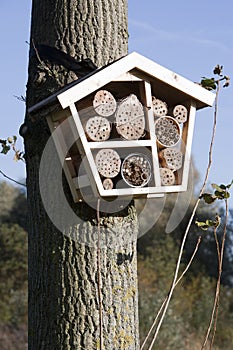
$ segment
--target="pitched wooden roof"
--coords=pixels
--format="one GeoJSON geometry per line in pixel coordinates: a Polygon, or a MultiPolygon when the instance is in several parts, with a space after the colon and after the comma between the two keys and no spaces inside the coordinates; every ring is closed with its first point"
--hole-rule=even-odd
{"type": "Polygon", "coordinates": [[[170,70],[143,56],[135,52],[134,52],[102,68],[97,70],[83,78],[79,79],[68,85],[56,93],[38,103],[29,109],[29,113],[32,113],[48,105],[59,101],[60,105],[64,109],[107,84],[128,72],[130,72],[143,78],[149,81],[157,81],[171,89],[173,88],[182,93],[195,100],[197,109],[213,105],[215,98],[215,94],[205,89],[198,84],[193,82],[170,70]]]}

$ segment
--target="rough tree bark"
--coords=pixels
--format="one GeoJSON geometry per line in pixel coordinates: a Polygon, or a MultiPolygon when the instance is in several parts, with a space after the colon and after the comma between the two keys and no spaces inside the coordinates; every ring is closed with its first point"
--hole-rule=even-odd
{"type": "MultiPolygon", "coordinates": [[[[110,215],[100,212],[100,234],[117,237],[116,247],[105,246],[100,249],[100,260],[102,312],[101,315],[98,290],[99,281],[98,266],[98,247],[85,245],[72,238],[83,232],[91,236],[97,229],[97,212],[85,204],[73,204],[67,185],[64,185],[67,197],[73,210],[83,219],[83,224],[68,228],[66,234],[62,234],[50,220],[43,206],[39,188],[39,169],[42,152],[50,135],[46,122],[43,117],[34,121],[27,114],[25,120],[28,131],[25,135],[25,148],[27,168],[27,180],[30,230],[29,235],[29,349],[33,350],[86,349],[84,350],[101,349],[111,350],[116,349],[133,350],[138,349],[137,280],[136,250],[137,226],[136,212],[132,203],[120,212],[110,215]]],[[[46,44],[57,48],[78,59],[91,58],[96,65],[101,66],[127,54],[127,0],[33,0],[32,13],[28,84],[27,89],[27,109],[73,80],[78,78],[75,73],[55,64],[41,61],[33,52],[33,46],[37,44],[46,44]]],[[[53,157],[57,157],[55,149],[53,157]]]]}

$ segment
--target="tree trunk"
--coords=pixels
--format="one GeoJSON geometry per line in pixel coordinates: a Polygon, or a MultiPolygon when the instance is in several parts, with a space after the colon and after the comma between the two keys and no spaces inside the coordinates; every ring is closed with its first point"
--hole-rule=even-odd
{"type": "MultiPolygon", "coordinates": [[[[45,146],[50,134],[45,119],[42,117],[34,121],[27,114],[25,121],[29,131],[25,135],[25,149],[27,169],[27,178],[30,232],[29,230],[29,350],[82,349],[86,350],[99,349],[111,350],[116,349],[133,350],[138,349],[137,259],[136,251],[137,229],[137,221],[135,209],[132,203],[119,212],[110,215],[100,212],[100,218],[97,212],[85,203],[74,205],[67,185],[64,181],[64,189],[68,201],[73,210],[82,220],[82,224],[78,223],[66,228],[66,232],[61,233],[50,220],[45,210],[40,196],[39,181],[40,160],[45,146]],[[83,234],[98,237],[97,241],[90,245],[80,242],[78,238],[83,234]],[[104,239],[116,243],[103,245],[104,239]]],[[[27,108],[48,96],[73,80],[78,78],[76,74],[60,65],[47,61],[42,61],[35,49],[37,44],[45,44],[63,51],[79,60],[89,58],[97,65],[101,66],[127,54],[127,0],[33,0],[28,84],[27,89],[27,108]]],[[[54,171],[48,162],[48,175],[54,171]]],[[[50,157],[56,157],[56,149],[50,157]]]]}

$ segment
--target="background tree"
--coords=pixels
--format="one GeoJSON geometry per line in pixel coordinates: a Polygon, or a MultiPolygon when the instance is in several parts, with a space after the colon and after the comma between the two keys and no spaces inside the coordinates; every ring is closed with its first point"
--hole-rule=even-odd
{"type": "MultiPolygon", "coordinates": [[[[213,230],[203,231],[193,222],[182,260],[181,272],[186,268],[197,243],[198,237],[202,237],[197,254],[188,272],[176,289],[166,318],[153,349],[159,350],[168,349],[200,350],[212,310],[216,283],[218,276],[218,259],[213,230]]],[[[148,332],[169,288],[174,271],[179,248],[192,208],[192,203],[185,217],[178,227],[170,234],[165,233],[166,225],[171,212],[174,207],[174,198],[168,197],[162,214],[152,229],[145,235],[140,238],[138,242],[139,305],[140,333],[140,338],[142,342],[148,332]]],[[[230,221],[227,234],[222,281],[220,306],[215,345],[216,350],[221,349],[231,350],[232,345],[232,338],[233,334],[231,324],[233,318],[232,299],[233,292],[232,283],[232,221],[230,221]]],[[[203,202],[198,209],[195,220],[213,219],[218,211],[222,212],[219,203],[207,207],[203,202]]],[[[220,240],[223,233],[220,228],[218,235],[220,240]]],[[[224,212],[221,220],[224,222],[224,212]]],[[[148,216],[145,220],[150,220],[148,216]]]]}
{"type": "MultiPolygon", "coordinates": [[[[44,116],[34,121],[26,113],[25,151],[27,174],[29,226],[29,349],[57,349],[138,349],[137,291],[136,243],[137,233],[137,223],[135,209],[132,203],[120,212],[112,215],[100,213],[101,234],[114,235],[118,236],[116,248],[104,246],[99,253],[98,247],[89,247],[69,237],[71,231],[73,237],[80,232],[92,235],[98,229],[96,211],[84,204],[74,205],[67,186],[65,183],[67,199],[73,209],[85,222],[81,225],[70,227],[65,235],[58,231],[46,214],[40,197],[39,184],[39,169],[41,154],[50,135],[44,116]],[[133,261],[120,262],[118,258],[124,254],[130,254],[133,261]],[[101,280],[98,272],[100,267],[101,280]],[[100,261],[97,259],[100,252],[100,261]]],[[[98,66],[102,66],[127,54],[127,0],[99,0],[95,1],[73,0],[33,0],[32,11],[29,68],[26,103],[27,109],[33,105],[79,77],[77,73],[51,60],[44,59],[37,50],[38,45],[48,45],[68,54],[78,60],[89,58],[98,66]]],[[[56,157],[55,148],[52,156],[56,157]]]]}
{"type": "MultiPolygon", "coordinates": [[[[26,197],[17,187],[4,183],[0,183],[0,319],[0,350],[24,350],[27,346],[27,235],[21,223],[27,222],[26,211],[26,197]]],[[[216,263],[217,259],[216,247],[208,243],[213,233],[200,230],[197,226],[193,224],[190,234],[190,239],[187,243],[183,261],[183,268],[185,267],[194,248],[198,236],[202,235],[200,250],[186,276],[177,288],[167,316],[155,346],[156,350],[165,349],[200,350],[205,330],[208,323],[212,307],[217,275],[216,263]],[[208,262],[202,257],[206,254],[209,258],[208,262]],[[212,276],[214,270],[216,275],[212,276]]],[[[148,331],[166,293],[175,267],[178,250],[180,240],[184,231],[185,222],[182,222],[176,230],[170,234],[165,233],[166,224],[174,204],[169,196],[161,218],[150,231],[139,240],[138,272],[139,278],[139,307],[141,340],[143,340],[148,331]]],[[[226,252],[224,262],[224,272],[221,290],[221,304],[215,345],[216,349],[232,350],[233,333],[232,327],[233,317],[232,299],[233,295],[232,280],[233,276],[232,269],[232,229],[233,225],[231,216],[228,232],[229,238],[226,243],[226,252]]],[[[198,219],[213,218],[219,209],[216,205],[206,211],[206,206],[201,205],[197,214],[198,219]]],[[[150,221],[150,215],[144,219],[150,221]]]]}
{"type": "Polygon", "coordinates": [[[25,349],[27,345],[27,233],[25,230],[25,224],[27,221],[27,207],[25,194],[17,188],[10,185],[5,182],[1,182],[0,185],[0,349],[5,350],[11,349],[18,350],[25,349]]]}

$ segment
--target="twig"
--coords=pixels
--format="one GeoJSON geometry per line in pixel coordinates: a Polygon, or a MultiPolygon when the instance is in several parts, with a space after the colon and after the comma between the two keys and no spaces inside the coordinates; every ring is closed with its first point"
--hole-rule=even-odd
{"type": "MultiPolygon", "coordinates": [[[[211,330],[214,319],[216,320],[215,314],[218,302],[219,296],[219,278],[221,275],[220,268],[221,260],[221,256],[218,238],[217,235],[217,227],[214,227],[214,235],[216,244],[218,259],[219,266],[219,270],[218,279],[216,287],[215,297],[213,306],[211,316],[206,334],[204,341],[202,345],[201,350],[203,350],[205,347],[207,343],[211,330]]],[[[211,345],[210,346],[211,348],[211,345]]]]}
{"type": "Polygon", "coordinates": [[[195,249],[190,259],[190,260],[185,269],[178,279],[177,280],[175,286],[177,286],[177,285],[181,280],[184,276],[190,267],[197,252],[201,241],[201,236],[199,236],[198,239],[195,249]]]}
{"type": "Polygon", "coordinates": [[[97,251],[97,262],[98,282],[98,289],[99,309],[99,320],[100,340],[100,345],[99,349],[102,350],[103,350],[103,326],[102,307],[102,300],[101,287],[102,283],[101,278],[101,258],[100,239],[100,199],[98,199],[97,204],[97,226],[98,232],[97,251]]]}
{"type": "Polygon", "coordinates": [[[9,180],[21,186],[27,187],[26,186],[26,185],[17,181],[12,178],[8,176],[0,170],[1,175],[3,176],[9,180]]]}
{"type": "Polygon", "coordinates": [[[209,151],[209,159],[203,184],[199,193],[199,196],[195,204],[190,218],[185,231],[181,245],[179,254],[173,279],[170,290],[168,294],[167,301],[166,301],[162,315],[156,329],[155,333],[148,350],[152,350],[152,348],[155,342],[164,319],[169,305],[175,288],[182,257],[185,245],[190,228],[194,217],[205,189],[209,175],[212,163],[212,159],[213,147],[216,131],[217,120],[218,100],[219,91],[220,87],[220,83],[218,81],[217,85],[214,116],[214,121],[213,125],[212,134],[209,151]]]}
{"type": "MultiPolygon", "coordinates": [[[[224,228],[222,243],[221,252],[220,266],[219,270],[222,274],[222,269],[224,252],[226,237],[227,232],[228,214],[229,209],[228,206],[228,201],[226,198],[225,203],[225,208],[226,214],[224,228]]],[[[218,313],[219,307],[219,296],[218,298],[218,302],[216,308],[216,312],[215,319],[213,336],[212,337],[210,350],[211,350],[213,345],[216,332],[217,322],[218,313]]],[[[219,290],[220,288],[221,276],[220,274],[219,281],[219,290]]],[[[220,294],[220,289],[219,292],[220,294]]]]}
{"type": "Polygon", "coordinates": [[[47,71],[51,77],[52,75],[57,81],[57,78],[53,71],[43,62],[39,55],[39,53],[34,42],[34,39],[32,39],[32,45],[34,50],[36,54],[36,56],[39,62],[44,69],[47,70],[47,71]]]}
{"type": "Polygon", "coordinates": [[[217,235],[217,228],[214,229],[214,235],[217,249],[218,261],[219,265],[218,270],[218,278],[216,286],[215,298],[212,312],[211,317],[207,331],[206,336],[201,349],[204,349],[208,340],[212,325],[214,321],[213,334],[211,340],[210,347],[209,349],[211,350],[213,346],[216,332],[217,328],[217,322],[219,309],[220,289],[221,283],[222,267],[223,263],[224,251],[226,236],[227,232],[228,212],[228,201],[226,198],[225,203],[225,205],[226,215],[223,234],[221,250],[220,249],[219,243],[217,235]]]}
{"type": "MultiPolygon", "coordinates": [[[[195,249],[186,267],[180,276],[177,280],[175,286],[179,285],[178,284],[182,279],[190,267],[197,252],[201,241],[201,236],[199,236],[195,249]]],[[[162,311],[167,300],[168,296],[164,299],[164,300],[157,314],[149,331],[143,343],[140,348],[140,350],[144,350],[143,349],[151,334],[157,322],[158,318],[162,311]]]]}
{"type": "Polygon", "coordinates": [[[32,39],[32,43],[34,51],[35,51],[37,58],[41,65],[45,65],[44,64],[40,57],[37,49],[34,42],[34,39],[32,39]]]}
{"type": "Polygon", "coordinates": [[[16,160],[20,160],[24,162],[25,163],[26,163],[25,160],[22,155],[23,155],[23,152],[20,152],[20,151],[16,149],[15,144],[12,144],[12,149],[15,153],[15,155],[14,159],[16,160]]]}

